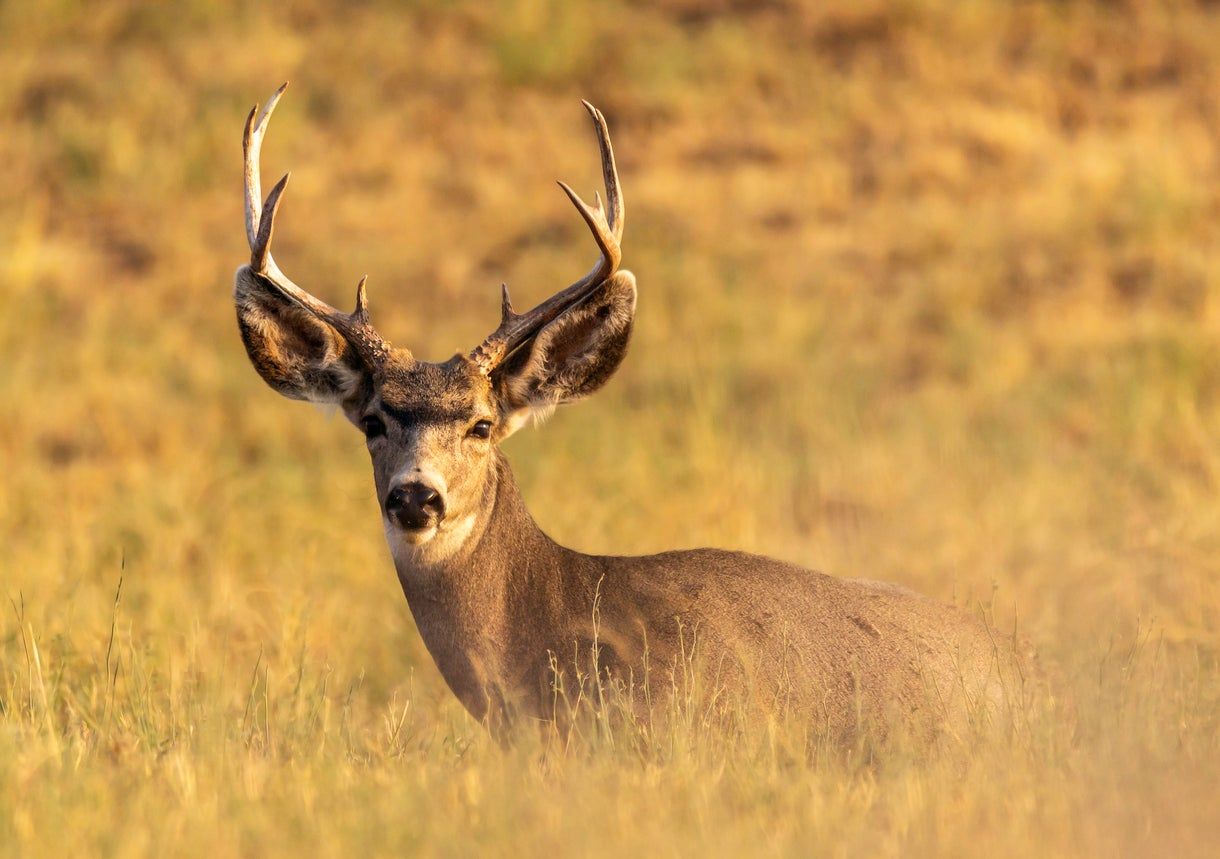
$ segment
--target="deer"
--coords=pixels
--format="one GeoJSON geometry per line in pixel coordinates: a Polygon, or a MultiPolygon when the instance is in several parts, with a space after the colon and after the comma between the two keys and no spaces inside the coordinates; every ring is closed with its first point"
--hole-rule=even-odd
{"type": "Polygon", "coordinates": [[[532,518],[499,444],[527,423],[603,388],[626,357],[637,305],[636,277],[621,267],[625,204],[605,116],[585,101],[595,131],[605,194],[589,205],[564,182],[558,183],[590,231],[600,255],[589,272],[526,312],[516,312],[503,286],[499,324],[477,347],[441,362],[424,361],[386,341],[371,325],[364,277],[358,281],[354,311],[342,312],[293,283],[270,254],[275,219],[289,176],[285,175],[261,198],[260,146],[286,83],[247,117],[243,136],[245,225],[251,260],[236,271],[234,293],[239,331],[251,364],[268,385],[288,398],[335,406],[365,436],[380,514],[396,574],[420,635],[444,682],[472,717],[500,735],[520,720],[553,725],[560,717],[556,693],[566,676],[618,682],[634,708],[672,691],[675,677],[696,652],[711,690],[761,708],[781,708],[842,738],[858,736],[864,725],[890,726],[958,719],[982,706],[999,708],[1036,669],[1026,641],[994,630],[984,616],[889,583],[835,577],[743,551],[703,548],[640,556],[587,555],[554,542],[532,518]]]}

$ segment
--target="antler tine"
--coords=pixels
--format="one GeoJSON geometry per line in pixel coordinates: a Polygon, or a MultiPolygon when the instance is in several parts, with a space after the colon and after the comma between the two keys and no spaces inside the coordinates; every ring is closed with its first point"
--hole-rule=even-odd
{"type": "Polygon", "coordinates": [[[511,311],[505,287],[501,324],[468,357],[487,375],[517,349],[537,334],[545,325],[585,300],[606,280],[616,272],[621,260],[621,241],[625,219],[625,210],[608,129],[603,114],[586,101],[581,101],[594,121],[599,146],[607,204],[603,207],[600,195],[595,195],[596,206],[590,208],[564,181],[558,183],[588,226],[601,253],[595,266],[583,277],[526,313],[516,314],[511,311]]]}
{"type": "Polygon", "coordinates": [[[615,269],[621,256],[618,240],[608,222],[599,197],[595,208],[589,206],[565,183],[560,180],[559,185],[577,209],[589,227],[602,253],[602,257],[591,272],[590,276],[608,266],[615,269]]]}
{"type": "Polygon", "coordinates": [[[365,276],[358,284],[356,310],[350,314],[344,313],[317,298],[298,286],[281,271],[270,252],[275,217],[290,175],[286,174],[277,182],[260,208],[261,190],[260,164],[261,146],[271,115],[288,85],[286,81],[269,99],[261,111],[255,106],[248,115],[243,136],[246,232],[251,252],[250,268],[273,285],[286,297],[316,317],[334,327],[356,351],[369,368],[375,370],[384,364],[390,353],[390,345],[369,325],[365,276]]]}
{"type": "Polygon", "coordinates": [[[245,193],[246,227],[248,240],[253,250],[260,223],[260,215],[259,204],[262,199],[260,180],[259,160],[261,145],[270,117],[288,85],[285,81],[269,99],[260,113],[258,104],[252,108],[247,119],[243,140],[243,152],[245,156],[245,193]]]}
{"type": "MultiPolygon", "coordinates": [[[[583,105],[594,120],[602,161],[604,183],[607,195],[607,221],[616,239],[621,240],[623,232],[623,224],[625,213],[613,151],[606,122],[603,114],[588,101],[582,100],[583,105]]],[[[598,199],[598,209],[602,207],[598,199]]]]}

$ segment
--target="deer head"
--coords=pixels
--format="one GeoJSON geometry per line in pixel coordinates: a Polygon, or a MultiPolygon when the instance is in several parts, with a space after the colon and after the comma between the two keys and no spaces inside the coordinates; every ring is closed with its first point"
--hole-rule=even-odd
{"type": "Polygon", "coordinates": [[[235,297],[239,326],[251,362],[265,381],[286,397],[336,405],[365,435],[372,462],[378,499],[393,552],[405,549],[440,561],[459,550],[485,506],[498,444],[532,416],[544,415],[558,405],[580,399],[599,389],[620,365],[629,342],[636,301],[635,278],[619,268],[624,208],[607,127],[603,115],[586,102],[598,135],[607,205],[597,195],[593,206],[586,205],[566,184],[559,183],[589,227],[601,253],[595,266],[584,276],[526,313],[514,312],[504,286],[500,324],[477,348],[438,364],[416,359],[408,349],[392,347],[370,324],[364,278],[357,285],[355,311],[343,313],[298,286],[281,271],[270,252],[275,219],[289,176],[282,177],[262,203],[259,156],[268,121],[287,83],[260,110],[253,108],[245,125],[245,219],[251,259],[236,272],[235,297]]]}

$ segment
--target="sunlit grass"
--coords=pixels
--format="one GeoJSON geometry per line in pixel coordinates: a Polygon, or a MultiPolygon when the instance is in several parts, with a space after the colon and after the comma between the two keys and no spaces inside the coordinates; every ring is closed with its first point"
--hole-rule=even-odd
{"type": "Polygon", "coordinates": [[[915,3],[358,4],[340,14],[325,5],[62,3],[0,3],[0,597],[0,852],[12,855],[692,854],[1209,855],[1220,834],[1220,283],[1219,15],[1195,4],[915,3]],[[342,418],[277,398],[249,368],[232,321],[231,274],[246,256],[241,226],[239,133],[246,111],[285,78],[294,80],[264,149],[265,171],[293,170],[276,256],[295,279],[344,306],[365,272],[378,327],[429,359],[472,346],[495,323],[500,279],[526,305],[584,273],[593,248],[552,180],[592,189],[597,157],[578,98],[603,107],[613,128],[629,209],[625,258],[642,289],[633,351],[606,391],[506,445],[529,506],[548,533],[585,551],[635,553],[708,543],[763,552],[833,573],[894,581],[995,616],[1034,639],[1077,703],[1077,718],[955,747],[809,751],[804,733],[757,724],[747,736],[684,721],[657,735],[609,724],[564,744],[534,733],[503,750],[462,714],[419,641],[384,548],[362,443],[342,418]]]}

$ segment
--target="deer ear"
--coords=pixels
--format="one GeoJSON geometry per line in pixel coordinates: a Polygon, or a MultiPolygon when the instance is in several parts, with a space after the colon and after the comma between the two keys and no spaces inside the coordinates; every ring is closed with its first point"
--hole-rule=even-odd
{"type": "Polygon", "coordinates": [[[636,304],[636,280],[630,271],[620,271],[606,281],[584,302],[543,327],[530,343],[495,371],[493,378],[506,414],[507,437],[529,418],[544,419],[556,406],[581,399],[601,388],[618,368],[626,353],[631,333],[636,304]]]}
{"type": "Polygon", "coordinates": [[[267,282],[244,266],[236,274],[234,295],[240,332],[251,362],[262,378],[285,397],[325,404],[341,404],[358,394],[369,375],[362,361],[340,333],[284,297],[267,282]]]}

